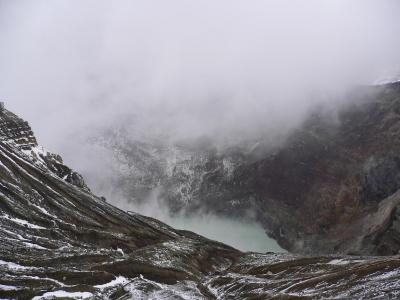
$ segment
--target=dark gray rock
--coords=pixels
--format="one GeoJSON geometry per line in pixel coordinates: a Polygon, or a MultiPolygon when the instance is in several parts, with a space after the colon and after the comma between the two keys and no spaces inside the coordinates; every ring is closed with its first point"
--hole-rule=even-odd
{"type": "Polygon", "coordinates": [[[400,157],[398,156],[388,154],[380,157],[373,156],[368,159],[363,166],[361,177],[361,200],[366,204],[372,201],[376,202],[384,199],[396,192],[400,187],[400,157]]]}

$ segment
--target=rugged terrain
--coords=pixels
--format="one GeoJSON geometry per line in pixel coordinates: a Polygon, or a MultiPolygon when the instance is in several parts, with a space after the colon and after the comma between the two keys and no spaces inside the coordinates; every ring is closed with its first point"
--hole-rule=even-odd
{"type": "Polygon", "coordinates": [[[37,146],[36,140],[23,144],[13,137],[5,127],[10,126],[25,128],[26,135],[33,136],[27,124],[8,111],[1,114],[2,126],[0,151],[0,299],[52,299],[56,298],[127,299],[248,299],[347,298],[370,299],[384,297],[399,298],[400,260],[397,256],[383,257],[327,256],[313,257],[268,253],[244,253],[225,245],[186,231],[178,231],[156,220],[136,214],[129,214],[114,207],[90,192],[79,175],[63,164],[61,159],[37,146]]]}
{"type": "Polygon", "coordinates": [[[189,214],[204,211],[241,219],[245,216],[262,223],[267,233],[278,241],[280,245],[291,252],[307,254],[324,254],[331,253],[369,255],[396,255],[400,248],[400,227],[398,217],[400,178],[400,82],[383,85],[359,87],[347,95],[343,105],[334,113],[321,109],[315,109],[301,127],[277,144],[273,144],[264,137],[255,137],[224,148],[219,147],[210,139],[204,138],[193,141],[181,141],[168,144],[152,140],[130,138],[129,132],[124,133],[123,128],[118,128],[119,134],[112,133],[102,135],[99,143],[114,151],[116,159],[121,167],[114,175],[114,188],[124,191],[124,197],[139,203],[152,190],[157,187],[172,212],[184,211],[189,214]]]}

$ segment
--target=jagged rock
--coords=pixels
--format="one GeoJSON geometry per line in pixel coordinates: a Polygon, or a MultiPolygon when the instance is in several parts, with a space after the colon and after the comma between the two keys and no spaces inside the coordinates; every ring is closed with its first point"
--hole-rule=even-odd
{"type": "Polygon", "coordinates": [[[55,174],[64,180],[76,186],[86,190],[89,190],[82,176],[65,165],[63,163],[61,156],[56,154],[51,153],[38,146],[38,144],[31,128],[28,123],[3,107],[0,113],[0,140],[13,144],[27,155],[32,156],[35,161],[49,169],[55,174]]]}
{"type": "MultiPolygon", "coordinates": [[[[272,254],[244,253],[218,242],[207,239],[191,232],[176,230],[154,219],[119,210],[88,191],[71,184],[60,178],[58,169],[53,169],[37,157],[19,149],[13,141],[0,141],[0,298],[11,299],[177,299],[239,299],[348,298],[367,299],[383,297],[395,299],[399,297],[398,282],[400,275],[400,257],[351,257],[341,256],[303,257],[290,254],[272,254]]],[[[370,223],[382,224],[381,219],[386,219],[391,208],[395,207],[399,197],[394,197],[381,201],[379,211],[370,223]]],[[[62,163],[60,158],[51,154],[49,159],[62,163]]],[[[399,223],[392,221],[388,226],[397,228],[399,223]]]]}
{"type": "Polygon", "coordinates": [[[64,164],[62,158],[58,155],[53,154],[48,152],[44,153],[46,154],[41,153],[39,154],[40,158],[44,161],[48,168],[57,175],[64,180],[76,186],[86,190],[89,190],[82,176],[78,173],[72,170],[64,164]]]}

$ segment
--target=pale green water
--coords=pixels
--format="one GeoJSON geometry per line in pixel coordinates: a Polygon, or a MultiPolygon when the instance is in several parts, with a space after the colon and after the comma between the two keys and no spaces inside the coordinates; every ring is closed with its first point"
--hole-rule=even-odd
{"type": "Polygon", "coordinates": [[[143,205],[139,206],[127,202],[123,199],[119,202],[113,202],[120,208],[126,210],[134,211],[141,214],[155,218],[177,229],[192,231],[207,238],[221,242],[243,251],[266,252],[287,252],[279,246],[276,241],[268,237],[260,224],[256,223],[245,222],[217,216],[210,214],[189,217],[179,216],[172,217],[167,213],[169,208],[165,206],[162,200],[158,196],[156,189],[154,194],[145,201],[143,205]]]}
{"type": "Polygon", "coordinates": [[[268,237],[261,226],[256,223],[247,223],[214,216],[203,216],[205,217],[176,218],[172,218],[164,221],[171,226],[180,229],[188,230],[204,236],[210,239],[216,240],[224,243],[243,251],[266,252],[270,251],[275,252],[287,252],[279,246],[276,241],[268,237]]]}

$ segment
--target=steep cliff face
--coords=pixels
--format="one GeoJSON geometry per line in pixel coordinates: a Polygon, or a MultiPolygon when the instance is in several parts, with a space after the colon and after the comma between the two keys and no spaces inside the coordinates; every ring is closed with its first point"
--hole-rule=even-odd
{"type": "Polygon", "coordinates": [[[150,190],[157,186],[173,212],[182,210],[191,214],[201,210],[241,218],[249,216],[261,222],[269,235],[276,239],[285,248],[293,252],[304,253],[333,253],[385,255],[396,254],[400,248],[400,234],[396,220],[397,196],[396,192],[400,187],[399,151],[400,145],[400,82],[381,86],[362,87],[348,96],[348,104],[334,116],[317,111],[279,147],[272,148],[261,138],[224,149],[217,149],[212,142],[205,140],[194,143],[179,143],[157,146],[150,141],[130,140],[128,133],[119,137],[105,137],[105,145],[115,151],[117,159],[125,171],[116,175],[118,188],[125,191],[125,196],[133,201],[141,201],[150,190]]]}
{"type": "Polygon", "coordinates": [[[31,158],[37,166],[47,168],[64,180],[84,189],[88,189],[81,175],[63,164],[62,158],[58,155],[50,153],[43,148],[39,146],[31,128],[28,123],[3,107],[0,111],[0,140],[12,145],[22,151],[23,153],[31,158]]]}
{"type": "Polygon", "coordinates": [[[0,298],[11,299],[222,299],[314,298],[349,297],[364,299],[375,297],[399,297],[398,284],[400,273],[400,260],[396,257],[342,257],[336,256],[314,257],[301,257],[288,254],[273,254],[243,253],[230,247],[189,232],[176,230],[154,219],[135,214],[129,214],[116,208],[92,194],[86,188],[77,186],[60,178],[59,170],[52,167],[33,147],[27,152],[12,140],[1,140],[0,148],[0,298]]]}
{"type": "Polygon", "coordinates": [[[352,96],[354,101],[339,113],[336,124],[328,122],[318,115],[314,115],[304,124],[303,128],[291,136],[284,147],[273,156],[269,156],[246,169],[249,174],[254,174],[256,188],[261,209],[261,219],[265,221],[268,228],[274,228],[273,233],[288,249],[298,252],[351,253],[388,255],[398,253],[400,248],[399,233],[396,223],[396,209],[398,205],[399,171],[397,162],[400,143],[399,127],[400,123],[400,83],[359,91],[352,96]],[[270,215],[269,206],[283,206],[287,207],[288,215],[279,220],[275,220],[270,215]]]}

